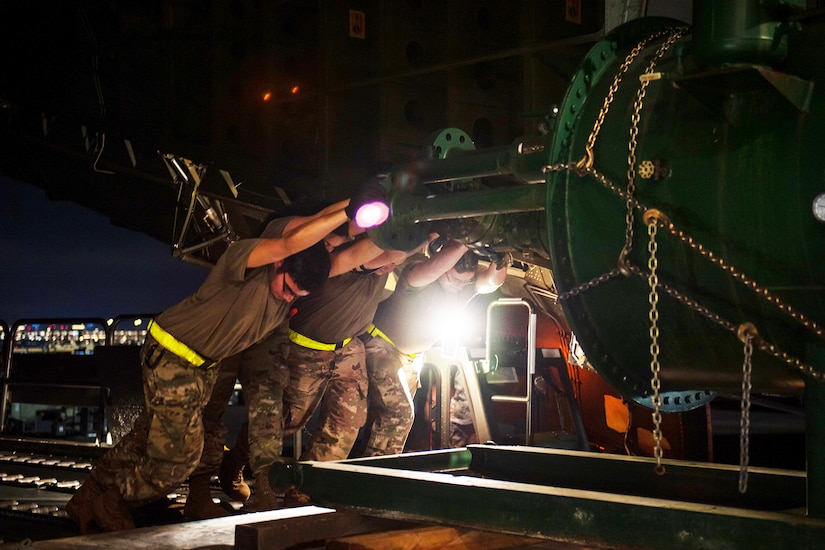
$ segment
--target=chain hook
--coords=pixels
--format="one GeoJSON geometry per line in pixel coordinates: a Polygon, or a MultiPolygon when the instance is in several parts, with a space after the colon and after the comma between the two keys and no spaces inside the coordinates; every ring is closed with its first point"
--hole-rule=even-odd
{"type": "Polygon", "coordinates": [[[625,277],[629,277],[634,274],[632,266],[628,259],[628,254],[627,250],[623,248],[621,252],[617,261],[617,267],[619,272],[625,277]]]}
{"type": "Polygon", "coordinates": [[[575,173],[579,176],[582,177],[588,174],[592,170],[594,163],[594,155],[592,149],[589,145],[585,150],[585,155],[575,164],[574,169],[575,173]]]}

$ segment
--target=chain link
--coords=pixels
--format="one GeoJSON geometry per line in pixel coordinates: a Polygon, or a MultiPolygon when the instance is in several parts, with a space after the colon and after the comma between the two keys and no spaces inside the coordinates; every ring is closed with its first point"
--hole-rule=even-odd
{"type": "MultiPolygon", "coordinates": [[[[576,165],[577,172],[582,175],[593,166],[594,160],[594,155],[593,151],[595,143],[618,88],[624,75],[630,67],[635,59],[649,43],[666,35],[671,30],[664,30],[653,34],[645,38],[637,44],[625,58],[619,69],[615,75],[606,95],[602,106],[587,141],[585,148],[585,155],[576,165]]],[[[682,29],[683,33],[687,29],[682,29]]]]}
{"type": "Polygon", "coordinates": [[[791,306],[784,303],[746,275],[727,263],[724,259],[718,257],[711,251],[676,227],[672,222],[663,224],[664,228],[690,248],[694,250],[709,261],[749,288],[766,301],[819,337],[825,340],[825,331],[815,322],[791,306]]]}
{"type": "MultiPolygon", "coordinates": [[[[754,336],[754,344],[760,351],[777,359],[798,370],[803,374],[811,377],[821,382],[825,380],[825,374],[818,371],[812,366],[803,363],[796,358],[780,350],[776,346],[765,341],[758,336],[754,336]]],[[[721,316],[705,307],[666,284],[660,282],[659,287],[670,296],[689,308],[734,334],[737,334],[737,326],[721,317],[721,316]]],[[[636,266],[630,265],[627,271],[645,279],[648,275],[636,266]]]]}
{"type": "MultiPolygon", "coordinates": [[[[799,360],[760,338],[755,338],[756,348],[798,370],[803,374],[821,382],[825,382],[825,374],[799,360]]],[[[737,326],[666,284],[660,283],[660,289],[692,310],[735,334],[737,326]]],[[[564,300],[581,293],[613,278],[618,274],[632,274],[647,277],[637,266],[627,263],[619,269],[615,269],[594,278],[564,293],[559,294],[559,300],[564,300]]],[[[718,259],[701,245],[676,228],[672,222],[663,225],[665,229],[682,240],[692,248],[708,259],[718,259]]],[[[770,301],[782,311],[793,312],[790,316],[820,336],[822,331],[817,325],[776,298],[771,297],[770,301]]],[[[587,173],[619,197],[625,198],[625,193],[603,174],[592,168],[587,173]]],[[[743,281],[748,278],[720,260],[713,263],[719,266],[725,265],[724,269],[738,280],[743,281]]],[[[574,165],[557,164],[545,168],[545,171],[569,171],[576,174],[574,165]]],[[[764,298],[771,295],[768,291],[763,290],[753,282],[747,285],[764,298]]],[[[644,205],[634,201],[635,207],[641,210],[647,209],[644,205]]]]}
{"type": "MultiPolygon", "coordinates": [[[[640,85],[637,91],[633,112],[631,116],[631,125],[629,135],[627,164],[626,217],[625,215],[626,226],[625,243],[619,255],[619,265],[625,265],[632,249],[635,205],[636,179],[636,153],[638,146],[638,129],[647,88],[651,79],[641,78],[640,85]]],[[[675,29],[659,47],[644,71],[644,76],[653,74],[656,64],[677,39],[685,33],[687,29],[675,29]]]]}
{"type": "Polygon", "coordinates": [[[648,261],[649,274],[648,281],[650,289],[649,298],[650,310],[649,314],[650,326],[649,332],[651,341],[650,348],[651,359],[650,368],[652,377],[651,382],[653,411],[652,416],[654,428],[653,433],[655,445],[654,450],[654,456],[656,460],[655,472],[660,475],[665,474],[665,468],[662,464],[663,451],[662,446],[662,432],[661,428],[662,418],[660,410],[662,403],[660,393],[661,386],[660,375],[661,366],[659,360],[659,339],[658,316],[658,283],[657,268],[658,268],[656,235],[658,226],[655,219],[651,218],[648,227],[649,242],[648,247],[649,256],[648,261]]]}
{"type": "Polygon", "coordinates": [[[612,279],[617,278],[622,275],[622,274],[619,268],[615,268],[610,271],[602,274],[573,288],[568,291],[559,294],[557,300],[563,301],[580,294],[595,287],[612,279]]]}
{"type": "Polygon", "coordinates": [[[739,327],[738,334],[744,341],[744,355],[740,426],[740,460],[739,491],[742,495],[747,491],[748,477],[750,412],[752,383],[751,379],[752,371],[752,359],[753,347],[752,342],[755,336],[756,329],[752,324],[748,323],[739,327]]]}

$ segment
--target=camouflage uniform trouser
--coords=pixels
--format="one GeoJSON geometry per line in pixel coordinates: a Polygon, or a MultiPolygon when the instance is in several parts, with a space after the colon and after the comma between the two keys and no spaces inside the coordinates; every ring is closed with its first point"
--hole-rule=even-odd
{"type": "Polygon", "coordinates": [[[414,409],[413,398],[418,385],[418,375],[413,366],[414,357],[401,353],[396,347],[380,337],[373,337],[366,344],[366,362],[369,379],[368,402],[368,422],[371,426],[370,435],[363,456],[376,456],[402,453],[414,419],[414,409]]]}
{"type": "Polygon", "coordinates": [[[144,409],[130,432],[97,461],[91,475],[104,487],[117,486],[123,499],[133,505],[141,505],[163,497],[185,481],[198,464],[203,449],[204,433],[201,413],[209,400],[219,367],[209,369],[197,368],[162,347],[148,334],[141,350],[141,363],[145,400],[144,409]]]}
{"type": "Polygon", "coordinates": [[[312,350],[291,342],[288,357],[290,383],[284,394],[284,433],[291,433],[303,427],[320,405],[317,427],[312,432],[309,443],[299,458],[303,460],[329,461],[347,458],[366,419],[368,381],[365,366],[365,355],[364,346],[360,339],[354,338],[340,350],[330,351],[312,350]]]}
{"type": "Polygon", "coordinates": [[[450,444],[452,448],[460,448],[472,443],[478,443],[478,438],[475,431],[474,419],[472,410],[467,396],[465,376],[460,368],[453,373],[453,389],[452,396],[450,400],[450,444]]]}
{"type": "Polygon", "coordinates": [[[201,461],[193,475],[217,475],[222,459],[227,430],[222,418],[233,392],[236,379],[240,381],[248,414],[248,423],[239,431],[237,443],[249,454],[250,469],[254,475],[274,462],[281,460],[283,433],[283,392],[290,379],[285,356],[288,351],[288,325],[284,324],[264,340],[242,352],[221,362],[221,370],[210,401],[204,412],[205,443],[201,461]],[[240,441],[244,437],[248,441],[240,441]]]}
{"type": "Polygon", "coordinates": [[[204,430],[204,444],[200,461],[190,477],[202,476],[206,475],[211,476],[217,474],[223,457],[224,447],[227,437],[227,428],[224,422],[224,416],[228,403],[231,398],[238,375],[238,367],[240,360],[240,353],[220,361],[219,370],[210,399],[203,411],[202,418],[204,430]]]}
{"type": "MultiPolygon", "coordinates": [[[[243,352],[239,368],[239,378],[244,391],[244,396],[248,412],[248,442],[250,454],[249,463],[252,474],[256,475],[274,462],[282,460],[284,428],[284,393],[290,379],[290,372],[286,363],[286,355],[289,351],[288,324],[284,323],[283,327],[277,330],[267,339],[243,352]]],[[[242,429],[239,438],[243,435],[242,429]]]]}

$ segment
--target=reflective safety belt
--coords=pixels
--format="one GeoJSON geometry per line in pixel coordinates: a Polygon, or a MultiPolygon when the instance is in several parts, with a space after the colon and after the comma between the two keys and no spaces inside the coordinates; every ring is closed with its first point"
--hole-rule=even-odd
{"type": "MultiPolygon", "coordinates": [[[[379,337],[381,338],[391,345],[395,347],[395,345],[389,337],[384,333],[375,325],[371,323],[367,329],[367,333],[374,337],[379,337]]],[[[412,358],[416,357],[416,354],[405,354],[412,358]]]]}
{"type": "Polygon", "coordinates": [[[377,326],[371,323],[367,329],[367,331],[371,336],[375,336],[379,337],[383,339],[390,344],[394,346],[395,345],[389,337],[379,329],[378,330],[377,326]]]}
{"type": "Polygon", "coordinates": [[[342,348],[352,340],[352,336],[347,338],[341,342],[333,343],[325,343],[314,340],[299,333],[289,328],[289,340],[298,345],[311,349],[325,351],[334,351],[342,348]]]}
{"type": "Polygon", "coordinates": [[[210,359],[206,359],[183,343],[178,340],[152,320],[149,324],[148,329],[150,334],[159,344],[172,353],[197,367],[211,368],[218,363],[210,359]]]}

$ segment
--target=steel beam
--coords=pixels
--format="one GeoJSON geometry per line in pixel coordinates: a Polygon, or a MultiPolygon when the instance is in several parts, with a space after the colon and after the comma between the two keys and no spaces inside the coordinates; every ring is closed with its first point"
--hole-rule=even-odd
{"type": "MultiPolygon", "coordinates": [[[[300,464],[301,487],[319,505],[350,507],[376,515],[441,523],[584,544],[676,549],[715,548],[781,549],[819,549],[825,533],[825,521],[807,517],[799,510],[768,511],[666,498],[631,495],[600,490],[551,486],[483,478],[473,470],[449,473],[399,469],[402,457],[380,459],[300,464]]],[[[498,448],[498,457],[484,456],[487,463],[503,461],[493,469],[539,473],[550,467],[558,467],[555,476],[563,479],[565,472],[572,472],[574,478],[605,478],[604,472],[619,480],[635,480],[645,468],[653,476],[653,461],[636,457],[618,457],[566,451],[553,451],[543,457],[545,449],[498,448]]],[[[722,478],[726,482],[736,477],[730,467],[722,467],[716,472],[712,465],[676,464],[668,461],[666,476],[657,476],[663,485],[688,483],[697,492],[710,488],[722,478]]],[[[797,473],[752,469],[751,487],[765,483],[773,489],[777,498],[801,482],[797,473]]],[[[426,452],[414,457],[419,466],[426,465],[426,452]]],[[[440,453],[436,461],[443,464],[450,454],[440,453]]],[[[647,479],[642,485],[656,483],[647,479]]]]}

